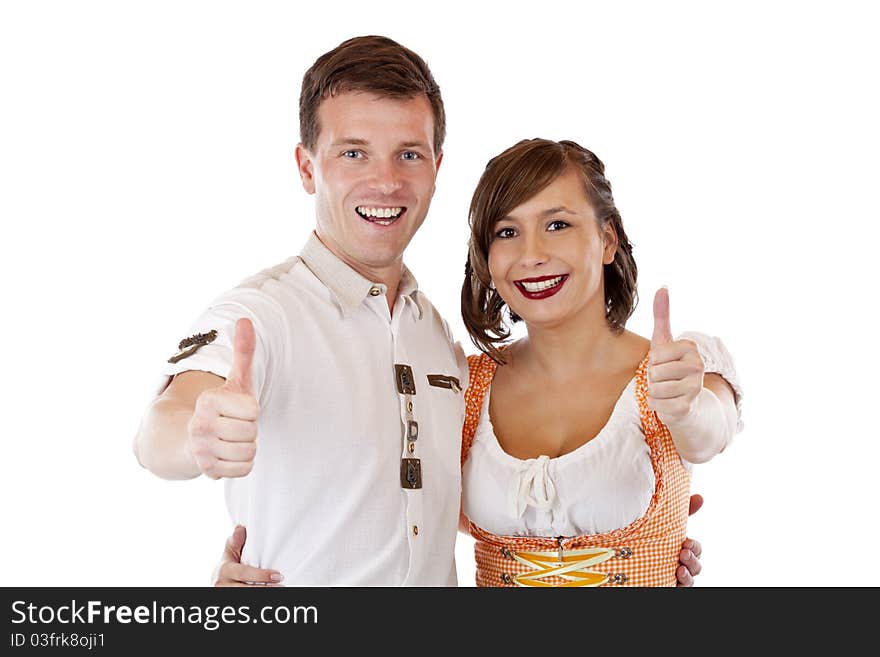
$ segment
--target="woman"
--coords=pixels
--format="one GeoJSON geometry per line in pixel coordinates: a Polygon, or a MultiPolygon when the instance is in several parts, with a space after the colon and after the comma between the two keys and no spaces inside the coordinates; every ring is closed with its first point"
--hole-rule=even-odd
{"type": "MultiPolygon", "coordinates": [[[[674,341],[669,331],[667,292],[661,290],[655,302],[655,330],[651,342],[623,329],[636,304],[636,265],[601,162],[592,153],[570,141],[525,140],[490,160],[470,204],[471,241],[462,294],[462,313],[468,331],[483,355],[469,357],[470,375],[462,450],[463,524],[476,539],[478,586],[602,585],[690,583],[690,572],[678,566],[685,536],[690,463],[704,462],[723,449],[738,426],[738,413],[729,381],[737,386],[731,359],[719,341],[695,333],[674,341]],[[524,320],[529,336],[506,346],[505,306],[514,321],[524,320]]],[[[238,564],[246,533],[239,526],[228,542],[216,584],[270,583],[273,572],[238,564]]]]}
{"type": "Polygon", "coordinates": [[[636,265],[600,159],[576,143],[524,140],[490,161],[476,189],[470,209],[471,242],[462,295],[462,315],[473,342],[485,353],[469,358],[470,374],[462,456],[463,514],[476,541],[477,586],[673,585],[688,514],[689,464],[707,461],[724,448],[738,427],[733,363],[720,341],[696,333],[674,341],[669,330],[668,296],[665,288],[656,295],[654,335],[650,341],[623,328],[636,303],[636,265]],[[510,333],[503,318],[506,306],[513,321],[525,320],[528,336],[501,348],[510,333]]]}

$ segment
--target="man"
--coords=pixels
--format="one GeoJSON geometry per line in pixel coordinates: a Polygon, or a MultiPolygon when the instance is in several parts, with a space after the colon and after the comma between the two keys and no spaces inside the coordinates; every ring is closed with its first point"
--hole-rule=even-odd
{"type": "MultiPolygon", "coordinates": [[[[455,585],[454,543],[459,517],[460,481],[459,456],[467,367],[461,347],[454,343],[446,323],[420,290],[403,261],[403,252],[428,212],[442,155],[446,123],[440,91],[422,58],[389,39],[375,36],[352,39],[320,57],[304,76],[300,105],[301,142],[295,153],[304,190],[316,196],[316,228],[300,255],[255,276],[216,300],[195,324],[193,336],[184,340],[164,371],[174,378],[149,408],[134,443],[138,460],[164,478],[225,477],[227,504],[234,521],[247,527],[247,545],[240,529],[232,540],[250,581],[271,581],[272,567],[296,585],[455,585]]],[[[231,579],[225,565],[220,581],[231,579]]]]}

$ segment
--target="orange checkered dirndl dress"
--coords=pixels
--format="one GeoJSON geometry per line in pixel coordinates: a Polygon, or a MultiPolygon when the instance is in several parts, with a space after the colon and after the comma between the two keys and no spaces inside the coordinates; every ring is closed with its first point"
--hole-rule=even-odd
{"type": "MultiPolygon", "coordinates": [[[[680,547],[685,538],[689,504],[690,476],[681,460],[667,428],[647,406],[647,355],[636,372],[636,393],[641,420],[655,477],[655,490],[645,514],[623,528],[600,534],[591,534],[573,537],[523,537],[497,536],[469,522],[470,533],[475,538],[476,586],[675,586],[680,547]]],[[[461,464],[466,461],[478,424],[485,395],[495,373],[496,363],[484,354],[469,357],[470,383],[465,395],[466,414],[463,431],[461,464]]]]}

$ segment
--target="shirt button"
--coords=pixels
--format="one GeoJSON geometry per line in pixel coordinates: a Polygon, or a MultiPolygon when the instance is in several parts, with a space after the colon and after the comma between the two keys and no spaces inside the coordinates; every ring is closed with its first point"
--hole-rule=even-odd
{"type": "Polygon", "coordinates": [[[419,532],[419,529],[417,525],[413,525],[412,529],[413,533],[413,535],[417,536],[419,532]]]}
{"type": "Polygon", "coordinates": [[[374,297],[378,296],[382,293],[380,288],[376,286],[374,286],[370,289],[369,294],[374,297]]]}

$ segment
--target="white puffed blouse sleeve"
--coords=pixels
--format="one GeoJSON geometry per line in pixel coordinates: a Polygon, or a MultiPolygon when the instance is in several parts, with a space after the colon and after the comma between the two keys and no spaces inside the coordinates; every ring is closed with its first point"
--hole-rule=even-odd
{"type": "Polygon", "coordinates": [[[685,339],[693,341],[696,345],[704,364],[705,373],[715,373],[721,376],[731,387],[734,393],[737,415],[737,433],[743,430],[742,411],[742,403],[743,391],[733,358],[721,340],[717,337],[697,332],[688,331],[679,335],[677,339],[685,339]]]}

